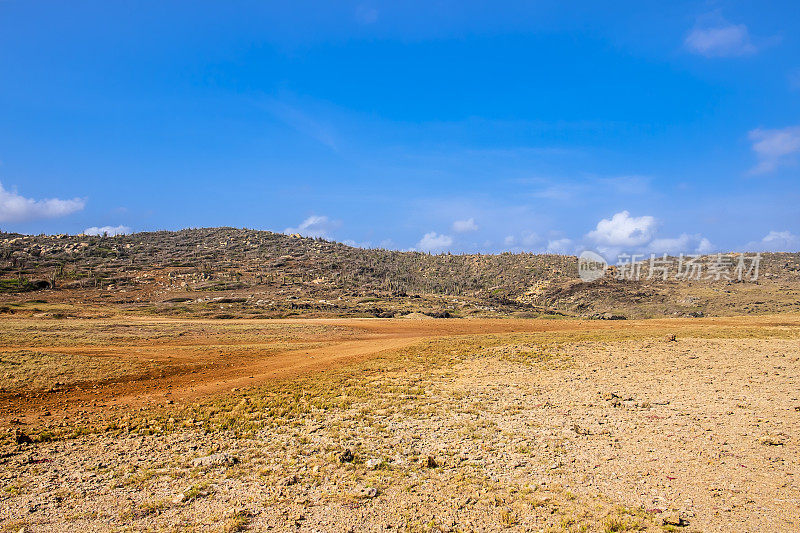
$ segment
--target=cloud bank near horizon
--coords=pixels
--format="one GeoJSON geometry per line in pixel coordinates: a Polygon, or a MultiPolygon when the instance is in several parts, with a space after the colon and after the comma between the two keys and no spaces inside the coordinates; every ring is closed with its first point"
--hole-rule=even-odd
{"type": "Polygon", "coordinates": [[[25,197],[14,191],[6,190],[0,182],[0,222],[18,222],[61,217],[75,213],[85,208],[86,199],[76,198],[66,200],[55,198],[37,200],[25,197]]]}

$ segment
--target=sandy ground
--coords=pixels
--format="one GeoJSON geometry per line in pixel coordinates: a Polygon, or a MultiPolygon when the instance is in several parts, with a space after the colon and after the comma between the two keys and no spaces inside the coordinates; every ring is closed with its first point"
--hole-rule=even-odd
{"type": "MultiPolygon", "coordinates": [[[[9,331],[0,347],[0,362],[4,353],[26,351],[36,354],[52,354],[63,359],[78,356],[86,360],[103,361],[106,367],[98,377],[81,372],[70,381],[56,371],[44,387],[13,387],[8,381],[9,373],[0,376],[0,425],[8,420],[48,411],[52,413],[80,409],[102,409],[107,402],[116,405],[139,405],[166,400],[187,400],[265,382],[324,370],[333,366],[364,359],[386,350],[397,350],[429,338],[466,335],[512,333],[655,330],[659,328],[686,327],[698,328],[739,327],[781,328],[794,323],[783,318],[755,318],[750,317],[695,320],[603,321],[560,320],[387,320],[381,319],[195,320],[123,318],[119,319],[58,321],[29,319],[2,322],[50,334],[16,337],[9,331]],[[102,331],[121,326],[145,330],[168,330],[170,335],[142,339],[119,337],[103,340],[102,331]],[[289,336],[275,337],[272,329],[291,327],[289,336]],[[258,329],[266,325],[270,328],[264,335],[258,329]],[[74,331],[73,335],[64,335],[63,328],[74,331]],[[241,329],[246,333],[232,336],[241,329]]],[[[80,361],[82,371],[88,365],[80,361]]]]}
{"type": "Polygon", "coordinates": [[[122,427],[63,440],[5,446],[1,454],[0,524],[8,530],[144,530],[463,531],[507,529],[525,531],[621,531],[674,529],[696,531],[799,531],[800,498],[800,316],[609,322],[592,321],[432,320],[285,321],[281,324],[294,332],[260,342],[230,333],[239,325],[227,323],[214,333],[153,340],[121,339],[118,346],[101,346],[75,338],[56,346],[43,330],[1,350],[100,351],[119,360],[169,353],[187,356],[213,350],[234,354],[231,366],[214,366],[217,357],[207,353],[184,373],[183,361],[170,363],[173,375],[107,383],[94,389],[4,395],[4,416],[21,421],[6,428],[31,432],[58,414],[42,417],[41,408],[58,408],[71,416],[59,425],[88,424],[94,415],[113,408],[106,392],[118,394],[112,411],[122,427]],[[302,343],[300,350],[273,350],[284,342],[302,343]],[[180,351],[187,345],[206,349],[180,351]]]}
{"type": "Polygon", "coordinates": [[[109,378],[109,370],[93,379],[74,379],[72,384],[57,372],[51,376],[51,385],[35,390],[11,386],[0,380],[7,392],[0,394],[0,422],[49,410],[52,414],[76,409],[103,409],[107,401],[115,405],[138,405],[166,400],[186,400],[293,376],[322,371],[335,365],[361,360],[384,350],[397,350],[432,337],[482,334],[613,329],[621,327],[618,323],[591,321],[544,320],[387,320],[380,319],[217,320],[127,319],[114,320],[22,321],[26,326],[45,330],[64,325],[79,331],[78,335],[68,337],[57,329],[44,339],[39,335],[0,345],[0,359],[4,353],[26,351],[42,354],[55,354],[62,358],[78,356],[87,360],[101,360],[119,368],[139,363],[126,371],[109,378]],[[107,328],[132,325],[157,330],[169,328],[173,336],[140,339],[119,337],[107,344],[96,341],[107,328]],[[230,335],[236,328],[257,329],[265,324],[272,328],[293,327],[290,338],[256,334],[230,335]],[[211,331],[198,332],[204,325],[216,327],[211,331]],[[322,333],[317,329],[308,330],[309,326],[322,327],[322,333]],[[157,363],[142,368],[142,362],[157,363]]]}

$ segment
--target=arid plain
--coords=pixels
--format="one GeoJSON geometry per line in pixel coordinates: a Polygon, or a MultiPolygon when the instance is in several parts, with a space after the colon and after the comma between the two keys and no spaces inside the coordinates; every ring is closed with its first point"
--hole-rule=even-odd
{"type": "Polygon", "coordinates": [[[330,319],[230,320],[131,317],[46,319],[14,315],[3,317],[0,332],[0,418],[3,430],[0,520],[4,531],[146,530],[434,531],[518,530],[523,531],[792,531],[798,528],[800,458],[796,429],[800,420],[800,315],[605,321],[572,319],[330,319]]]}

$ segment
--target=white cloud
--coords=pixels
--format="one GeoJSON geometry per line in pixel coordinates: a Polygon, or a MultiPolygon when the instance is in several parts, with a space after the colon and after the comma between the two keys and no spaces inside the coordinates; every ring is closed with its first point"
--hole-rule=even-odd
{"type": "Polygon", "coordinates": [[[113,226],[94,227],[86,228],[83,232],[84,235],[100,236],[104,235],[111,236],[122,235],[126,235],[132,233],[131,228],[123,225],[113,226]]]}
{"type": "Polygon", "coordinates": [[[521,239],[521,243],[525,246],[532,246],[537,244],[541,242],[541,238],[537,233],[533,232],[527,232],[522,235],[521,239]]]}
{"type": "Polygon", "coordinates": [[[696,249],[698,253],[706,254],[714,251],[716,247],[706,238],[701,238],[696,249]]]}
{"type": "Polygon", "coordinates": [[[752,148],[756,153],[760,163],[750,171],[754,174],[761,174],[773,171],[780,166],[793,163],[793,154],[800,152],[800,126],[795,126],[779,129],[767,129],[757,128],[749,132],[749,138],[753,143],[752,148]]]}
{"type": "Polygon", "coordinates": [[[512,235],[509,235],[504,238],[504,244],[507,246],[512,246],[516,244],[516,237],[512,235]]]}
{"type": "Polygon", "coordinates": [[[658,222],[653,216],[631,217],[627,210],[616,214],[610,219],[604,219],[599,222],[596,229],[586,235],[589,240],[593,241],[599,252],[611,262],[615,262],[621,253],[640,254],[644,257],[654,253],[659,256],[663,254],[675,255],[680,253],[707,254],[716,250],[715,246],[706,238],[699,234],[690,234],[684,233],[677,237],[669,237],[655,238],[658,222]]]}
{"type": "Polygon", "coordinates": [[[561,254],[568,254],[573,252],[574,248],[573,241],[567,238],[563,238],[559,239],[553,240],[548,241],[546,252],[550,253],[561,254]]]}
{"type": "Polygon", "coordinates": [[[473,218],[471,218],[464,220],[457,220],[453,222],[452,227],[453,231],[457,233],[464,233],[477,231],[478,227],[473,218]]]}
{"type": "Polygon", "coordinates": [[[651,241],[655,232],[657,224],[656,219],[651,216],[631,217],[628,211],[623,211],[613,215],[611,219],[603,219],[597,224],[596,229],[588,233],[587,237],[598,245],[610,247],[625,247],[632,248],[641,246],[651,241]]]}
{"type": "Polygon", "coordinates": [[[421,240],[417,243],[416,248],[417,250],[429,252],[444,250],[453,244],[453,239],[449,235],[439,234],[435,232],[429,232],[424,235],[421,240]]]}
{"type": "Polygon", "coordinates": [[[745,247],[745,251],[756,252],[756,251],[773,252],[791,252],[800,251],[800,237],[788,231],[773,231],[769,232],[766,236],[759,241],[750,242],[745,247]]]}
{"type": "Polygon", "coordinates": [[[308,237],[326,237],[334,230],[341,226],[340,221],[332,221],[326,216],[311,215],[307,218],[296,227],[288,227],[283,232],[287,234],[292,234],[296,233],[308,237]]]}
{"type": "Polygon", "coordinates": [[[734,25],[729,24],[715,27],[696,28],[692,30],[686,38],[685,45],[689,50],[707,57],[723,57],[742,56],[754,54],[757,50],[751,42],[747,27],[743,24],[734,25]]]}
{"type": "Polygon", "coordinates": [[[373,244],[369,241],[363,241],[359,242],[351,239],[346,239],[340,242],[343,244],[356,248],[371,249],[373,244]]]}
{"type": "Polygon", "coordinates": [[[662,238],[654,239],[648,246],[648,251],[659,255],[666,253],[672,255],[683,253],[693,253],[706,254],[712,252],[715,248],[713,244],[706,238],[699,234],[690,235],[685,233],[676,238],[662,238]]]}
{"type": "Polygon", "coordinates": [[[76,198],[68,200],[62,200],[57,198],[37,200],[23,197],[15,192],[5,190],[0,182],[0,222],[15,222],[38,219],[58,217],[68,215],[83,209],[86,203],[84,199],[76,198]]]}

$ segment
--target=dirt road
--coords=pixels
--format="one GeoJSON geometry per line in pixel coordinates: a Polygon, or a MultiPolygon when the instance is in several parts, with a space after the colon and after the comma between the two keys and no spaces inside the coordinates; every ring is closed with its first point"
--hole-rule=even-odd
{"type": "Polygon", "coordinates": [[[612,331],[623,333],[631,331],[715,327],[795,327],[800,324],[800,318],[781,316],[754,318],[667,319],[639,321],[528,320],[512,319],[473,320],[345,319],[243,320],[197,320],[124,318],[96,320],[29,320],[13,323],[29,335],[8,336],[0,349],[0,356],[27,351],[40,357],[32,362],[31,374],[50,372],[51,385],[25,388],[25,381],[18,382],[16,389],[4,381],[0,399],[0,422],[15,417],[34,416],[44,411],[56,414],[76,409],[97,410],[110,405],[137,405],[167,401],[183,401],[262,383],[271,380],[324,371],[334,366],[361,360],[389,350],[400,350],[430,338],[485,334],[612,331]],[[57,368],[37,369],[42,353],[58,359],[57,368]],[[83,368],[69,368],[71,358],[76,358],[73,366],[87,367],[86,361],[102,365],[93,376],[83,368]],[[123,330],[131,336],[102,337],[105,332],[123,330]],[[63,378],[72,371],[72,379],[63,378]],[[65,331],[77,332],[71,337],[65,331]],[[140,337],[132,334],[145,331],[140,337]]]}

